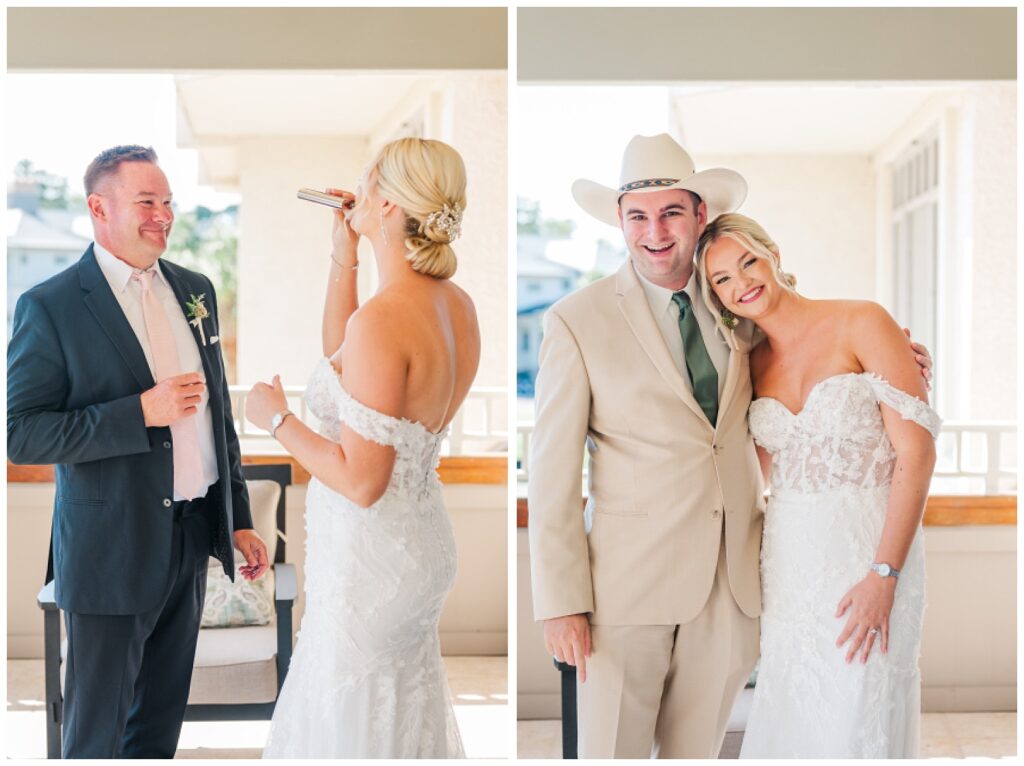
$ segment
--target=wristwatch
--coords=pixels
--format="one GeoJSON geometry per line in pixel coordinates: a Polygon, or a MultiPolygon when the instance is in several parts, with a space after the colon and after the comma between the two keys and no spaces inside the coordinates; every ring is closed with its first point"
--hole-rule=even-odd
{"type": "Polygon", "coordinates": [[[870,569],[882,577],[889,577],[898,578],[900,571],[885,563],[875,562],[871,564],[870,569]]]}
{"type": "Polygon", "coordinates": [[[270,426],[270,432],[271,436],[276,438],[276,432],[277,430],[288,416],[292,416],[294,413],[286,409],[274,414],[270,426]]]}

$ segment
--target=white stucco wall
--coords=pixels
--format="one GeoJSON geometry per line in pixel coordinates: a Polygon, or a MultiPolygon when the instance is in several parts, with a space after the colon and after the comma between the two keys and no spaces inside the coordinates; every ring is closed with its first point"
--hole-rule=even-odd
{"type": "Polygon", "coordinates": [[[749,188],[748,197],[738,212],[757,220],[780,247],[782,268],[796,275],[800,293],[814,298],[875,299],[875,190],[873,170],[868,157],[848,155],[694,155],[697,169],[720,167],[733,169],[745,177],[749,188]]]}
{"type": "Polygon", "coordinates": [[[1016,237],[1017,189],[1017,151],[1016,88],[1014,83],[973,84],[964,105],[965,119],[971,121],[970,146],[973,156],[973,174],[970,182],[972,226],[972,273],[971,286],[972,320],[970,337],[973,373],[970,379],[970,409],[966,416],[972,419],[1015,419],[1017,384],[1017,241],[1016,237]]]}
{"type": "Polygon", "coordinates": [[[454,244],[460,265],[454,280],[468,291],[476,303],[483,343],[480,369],[476,381],[477,385],[502,386],[507,385],[508,349],[508,203],[507,77],[504,72],[452,76],[447,95],[449,119],[445,120],[438,139],[451,143],[462,155],[467,169],[467,207],[462,237],[454,244]]]}
{"type": "MultiPolygon", "coordinates": [[[[304,385],[321,353],[321,319],[329,267],[331,216],[330,209],[298,200],[294,194],[301,187],[354,186],[369,156],[365,137],[250,137],[237,142],[239,189],[241,195],[240,218],[238,308],[238,383],[248,384],[280,374],[285,385],[304,385]]],[[[370,291],[372,279],[372,257],[368,249],[361,255],[360,284],[364,295],[370,291]]]]}

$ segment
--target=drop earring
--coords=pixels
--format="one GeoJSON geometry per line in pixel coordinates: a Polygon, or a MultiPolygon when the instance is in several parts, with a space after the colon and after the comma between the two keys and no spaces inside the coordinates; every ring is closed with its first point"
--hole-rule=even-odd
{"type": "Polygon", "coordinates": [[[389,246],[389,242],[384,224],[384,212],[382,207],[380,210],[380,228],[385,248],[389,246]]]}

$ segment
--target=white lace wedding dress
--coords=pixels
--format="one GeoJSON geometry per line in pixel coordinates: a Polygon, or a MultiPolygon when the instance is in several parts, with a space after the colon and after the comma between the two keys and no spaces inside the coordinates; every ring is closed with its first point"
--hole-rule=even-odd
{"type": "Polygon", "coordinates": [[[758,398],[749,407],[749,427],[756,442],[772,454],[771,497],[766,512],[761,561],[763,595],[760,668],[740,757],[749,758],[901,758],[917,756],[920,713],[919,647],[925,596],[925,579],[922,536],[919,528],[898,580],[890,623],[889,652],[882,656],[877,640],[867,662],[844,662],[848,646],[840,650],[835,643],[849,616],[834,617],[840,598],[867,574],[882,532],[896,456],[884,429],[879,404],[885,404],[937,436],[941,420],[931,408],[870,372],[829,377],[813,388],[802,411],[795,415],[774,398],[758,398]]]}
{"type": "Polygon", "coordinates": [[[448,758],[464,756],[439,648],[438,622],[443,603],[454,582],[456,559],[452,528],[443,504],[436,471],[443,434],[433,434],[420,424],[382,414],[358,402],[346,392],[329,360],[322,358],[307,387],[306,402],[321,424],[321,436],[339,441],[342,422],[362,437],[396,448],[395,466],[385,495],[369,508],[362,508],[314,479],[309,483],[306,513],[305,610],[295,651],[273,718],[264,758],[316,757],[325,758],[448,758]]]}

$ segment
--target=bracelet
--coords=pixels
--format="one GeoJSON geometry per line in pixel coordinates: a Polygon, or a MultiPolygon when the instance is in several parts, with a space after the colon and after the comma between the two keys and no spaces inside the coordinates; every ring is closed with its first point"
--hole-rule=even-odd
{"type": "Polygon", "coordinates": [[[353,265],[347,266],[336,259],[332,250],[330,256],[331,260],[342,269],[356,270],[359,265],[358,258],[353,265]]]}

